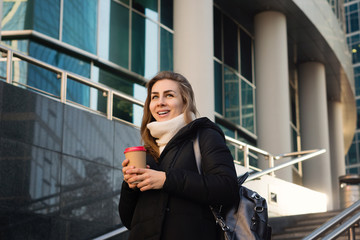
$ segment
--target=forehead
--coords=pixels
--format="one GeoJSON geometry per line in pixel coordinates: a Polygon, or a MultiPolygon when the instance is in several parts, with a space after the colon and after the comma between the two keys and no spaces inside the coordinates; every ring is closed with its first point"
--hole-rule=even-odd
{"type": "Polygon", "coordinates": [[[151,93],[152,92],[161,92],[171,90],[177,92],[179,91],[179,84],[175,81],[168,79],[163,79],[158,81],[153,85],[151,93]]]}

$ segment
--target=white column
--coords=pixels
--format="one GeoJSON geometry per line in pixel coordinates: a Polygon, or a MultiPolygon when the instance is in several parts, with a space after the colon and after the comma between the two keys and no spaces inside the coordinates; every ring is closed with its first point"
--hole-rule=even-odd
{"type": "MultiPolygon", "coordinates": [[[[278,154],[291,152],[290,104],[289,91],[288,66],[287,35],[286,26],[286,16],[280,12],[269,11],[260,13],[255,16],[255,55],[256,97],[258,147],[267,151],[273,154],[278,154]]],[[[276,176],[292,183],[292,169],[289,167],[276,172],[276,176]]],[[[260,168],[264,169],[269,167],[267,160],[266,162],[260,162],[260,168]]],[[[284,159],[274,162],[277,165],[290,159],[284,159]]]]}
{"type": "Polygon", "coordinates": [[[214,103],[214,79],[213,46],[213,0],[174,0],[174,71],[178,72],[184,75],[191,83],[195,93],[196,104],[201,116],[205,116],[213,120],[215,108],[214,103]]]}
{"type": "Polygon", "coordinates": [[[315,62],[309,62],[299,65],[299,88],[300,122],[301,142],[303,150],[316,149],[326,149],[327,152],[310,160],[303,162],[303,183],[305,187],[327,194],[328,200],[328,208],[329,210],[333,209],[332,198],[332,181],[330,164],[329,130],[328,119],[327,98],[326,89],[325,66],[321,63],[315,62]]]}
{"type": "Polygon", "coordinates": [[[333,195],[333,205],[335,209],[340,209],[340,202],[339,181],[339,177],[345,175],[346,171],[345,162],[344,137],[343,132],[343,124],[342,103],[338,101],[329,101],[328,109],[329,119],[329,126],[330,144],[331,166],[332,185],[333,195]]]}

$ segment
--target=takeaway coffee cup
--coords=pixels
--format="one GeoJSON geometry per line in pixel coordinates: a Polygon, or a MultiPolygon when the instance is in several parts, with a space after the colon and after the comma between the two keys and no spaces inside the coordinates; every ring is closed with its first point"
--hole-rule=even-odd
{"type": "Polygon", "coordinates": [[[146,149],[142,146],[134,146],[136,147],[132,147],[126,148],[124,152],[126,159],[129,159],[129,166],[134,166],[137,168],[146,168],[146,149]]]}

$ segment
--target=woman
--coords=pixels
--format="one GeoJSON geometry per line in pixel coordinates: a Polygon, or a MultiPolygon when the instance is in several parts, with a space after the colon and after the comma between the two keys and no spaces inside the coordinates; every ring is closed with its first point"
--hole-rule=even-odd
{"type": "Polygon", "coordinates": [[[221,231],[216,224],[209,205],[229,205],[235,202],[238,197],[237,182],[233,159],[226,145],[223,133],[218,126],[206,118],[195,119],[196,110],[193,91],[190,84],[182,75],[168,71],[160,73],[147,83],[147,97],[144,107],[144,113],[141,128],[141,134],[144,145],[147,150],[147,169],[143,169],[127,166],[129,161],[125,159],[122,164],[124,176],[119,206],[119,211],[122,222],[130,231],[129,239],[138,240],[146,239],[181,240],[202,239],[211,240],[220,239],[221,231]],[[201,153],[201,168],[202,174],[199,174],[194,154],[193,141],[198,137],[201,153]]]}

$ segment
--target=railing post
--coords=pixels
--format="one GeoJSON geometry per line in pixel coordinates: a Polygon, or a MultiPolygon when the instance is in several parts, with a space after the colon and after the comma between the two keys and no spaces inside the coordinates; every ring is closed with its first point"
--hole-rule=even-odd
{"type": "Polygon", "coordinates": [[[11,84],[12,82],[12,62],[13,52],[11,50],[7,50],[7,60],[6,77],[6,82],[11,84]]]}
{"type": "Polygon", "coordinates": [[[250,164],[249,163],[249,149],[248,145],[246,145],[243,147],[244,155],[244,167],[248,169],[249,169],[250,164]]]}
{"type": "Polygon", "coordinates": [[[59,73],[62,75],[60,76],[61,80],[61,87],[60,100],[62,103],[66,103],[66,99],[67,95],[66,97],[67,87],[67,72],[63,71],[59,73]]]}
{"type": "MultiPolygon", "coordinates": [[[[269,168],[273,168],[274,166],[274,156],[270,155],[269,156],[269,168]]],[[[270,176],[274,176],[273,177],[275,176],[275,172],[273,170],[270,174],[270,176]]]]}
{"type": "Polygon", "coordinates": [[[348,232],[349,236],[348,235],[349,239],[350,240],[356,240],[355,231],[355,227],[353,226],[349,228],[348,232]]]}
{"type": "Polygon", "coordinates": [[[107,118],[110,120],[112,120],[113,112],[113,91],[110,89],[107,93],[107,118]]]}

